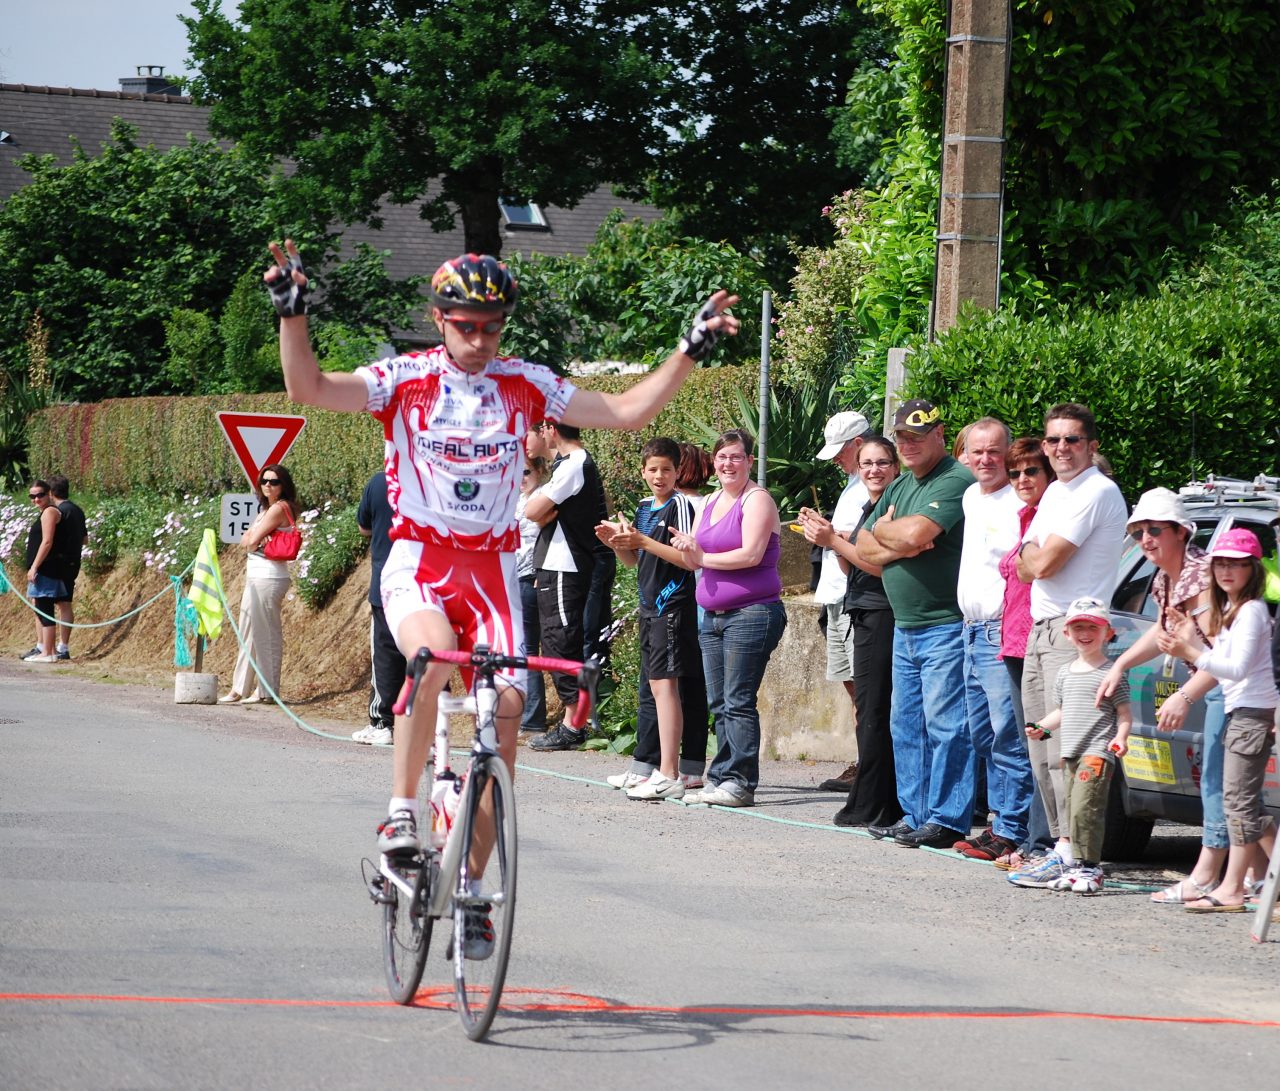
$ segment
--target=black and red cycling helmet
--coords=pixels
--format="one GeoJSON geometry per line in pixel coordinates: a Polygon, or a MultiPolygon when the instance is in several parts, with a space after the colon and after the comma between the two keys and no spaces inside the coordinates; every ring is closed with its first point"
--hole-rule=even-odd
{"type": "Polygon", "coordinates": [[[499,309],[506,315],[512,314],[516,308],[519,292],[518,285],[505,264],[488,255],[464,254],[443,263],[432,277],[429,293],[430,304],[442,310],[488,310],[499,309]]]}

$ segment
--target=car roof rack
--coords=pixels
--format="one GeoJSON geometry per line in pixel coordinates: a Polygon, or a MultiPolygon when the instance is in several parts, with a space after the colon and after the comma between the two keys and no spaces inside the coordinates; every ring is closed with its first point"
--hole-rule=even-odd
{"type": "Polygon", "coordinates": [[[1236,504],[1248,502],[1263,502],[1280,509],[1280,477],[1259,474],[1252,480],[1218,476],[1210,473],[1203,481],[1194,481],[1178,490],[1184,502],[1193,503],[1236,504]]]}

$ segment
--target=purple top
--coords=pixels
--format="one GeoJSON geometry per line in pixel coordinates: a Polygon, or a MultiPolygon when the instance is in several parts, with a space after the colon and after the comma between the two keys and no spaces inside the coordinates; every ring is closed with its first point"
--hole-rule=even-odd
{"type": "MultiPolygon", "coordinates": [[[[731,570],[704,568],[696,592],[697,604],[707,610],[722,611],[781,601],[781,581],[778,566],[780,555],[780,535],[772,532],[759,565],[731,570]]],[[[704,553],[723,553],[742,547],[743,501],[755,489],[746,489],[724,516],[713,524],[710,520],[714,504],[708,503],[704,508],[695,533],[697,543],[704,553]]]]}

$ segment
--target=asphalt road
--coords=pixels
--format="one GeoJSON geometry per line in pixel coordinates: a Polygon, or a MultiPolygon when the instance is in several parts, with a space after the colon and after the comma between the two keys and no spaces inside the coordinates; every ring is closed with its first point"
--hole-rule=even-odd
{"type": "Polygon", "coordinates": [[[990,866],[874,842],[824,824],[839,802],[811,787],[835,769],[771,762],[753,812],[630,803],[601,784],[622,762],[589,754],[540,755],[519,775],[521,875],[508,1003],[486,1044],[469,1043],[448,1006],[447,963],[433,958],[417,1008],[390,1005],[382,981],[377,914],[358,877],[388,790],[390,753],[309,736],[274,710],[175,706],[165,691],[90,683],[60,671],[0,663],[0,1086],[16,1088],[354,1088],[429,1081],[432,1086],[559,1088],[621,1081],[693,1088],[859,1086],[1015,1087],[1266,1081],[1280,1059],[1280,946],[1251,944],[1248,916],[1199,917],[1150,905],[1141,889],[1195,854],[1194,830],[1161,828],[1148,867],[1119,869],[1120,884],[1090,898],[1013,888],[990,866]]]}

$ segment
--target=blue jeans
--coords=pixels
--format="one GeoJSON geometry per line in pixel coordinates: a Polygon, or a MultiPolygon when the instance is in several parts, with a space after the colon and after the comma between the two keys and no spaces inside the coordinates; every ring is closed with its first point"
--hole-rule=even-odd
{"type": "Polygon", "coordinates": [[[1225,719],[1216,732],[1204,731],[1202,744],[1200,789],[1203,809],[1202,830],[1202,844],[1204,848],[1225,849],[1230,845],[1223,798],[1223,776],[1225,749],[1225,719]]]}
{"type": "MultiPolygon", "coordinates": [[[[1035,789],[1033,776],[1033,790],[1028,813],[1028,831],[1024,842],[1017,847],[1026,856],[1045,853],[1053,848],[1054,842],[1039,792],[1035,789]]],[[[1026,723],[1021,694],[1024,659],[1020,657],[1006,656],[1003,661],[1011,681],[1011,696],[1024,750],[1028,752],[1028,762],[1030,761],[1028,741],[1021,727],[1026,723]]]]}
{"type": "Polygon", "coordinates": [[[977,759],[985,763],[988,805],[995,814],[993,829],[997,835],[1019,846],[1027,836],[1028,813],[1034,792],[1034,782],[1023,730],[1015,713],[1009,675],[1000,659],[1001,621],[966,622],[963,629],[965,697],[969,732],[977,759]]]}
{"type": "MultiPolygon", "coordinates": [[[[538,671],[528,671],[526,694],[520,730],[546,731],[545,681],[543,674],[538,671]]],[[[539,654],[541,633],[534,577],[527,577],[519,580],[523,618],[526,655],[535,656],[539,654]]]]}
{"type": "Polygon", "coordinates": [[[971,828],[973,797],[972,770],[973,751],[966,723],[963,625],[961,621],[914,629],[894,628],[893,665],[893,692],[890,719],[899,802],[907,822],[914,830],[930,821],[967,835],[971,828]]]}
{"type": "Polygon", "coordinates": [[[701,624],[700,637],[709,708],[713,718],[718,748],[707,775],[709,784],[724,785],[741,793],[753,793],[759,782],[759,756],[760,730],[757,695],[770,656],[780,640],[787,623],[785,610],[780,601],[721,612],[705,611],[701,624]]]}

